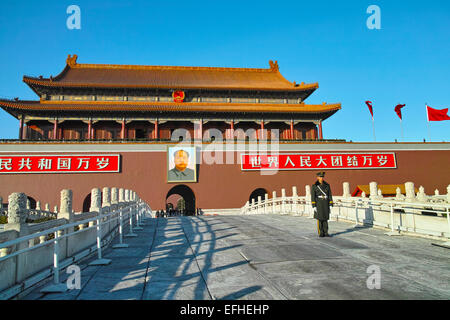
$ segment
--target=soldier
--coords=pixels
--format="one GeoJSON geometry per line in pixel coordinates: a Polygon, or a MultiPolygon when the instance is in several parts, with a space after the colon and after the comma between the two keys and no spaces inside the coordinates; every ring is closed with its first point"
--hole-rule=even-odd
{"type": "Polygon", "coordinates": [[[323,179],[326,172],[318,172],[317,175],[317,181],[312,185],[311,192],[311,202],[314,209],[314,218],[318,220],[318,233],[320,237],[331,237],[328,233],[328,223],[330,211],[330,206],[333,206],[333,202],[331,190],[330,185],[323,179]]]}

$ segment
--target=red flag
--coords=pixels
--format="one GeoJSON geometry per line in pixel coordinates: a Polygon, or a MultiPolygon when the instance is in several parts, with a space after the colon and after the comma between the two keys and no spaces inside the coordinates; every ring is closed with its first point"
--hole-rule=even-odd
{"type": "Polygon", "coordinates": [[[440,110],[431,108],[427,104],[427,115],[428,121],[437,121],[450,120],[450,118],[447,114],[448,112],[448,108],[440,110]]]}
{"type": "Polygon", "coordinates": [[[398,115],[400,119],[402,119],[402,115],[401,110],[404,106],[405,108],[405,104],[401,105],[403,104],[399,104],[394,108],[396,109],[394,109],[397,114],[398,115]]]}
{"type": "Polygon", "coordinates": [[[370,112],[372,116],[372,120],[373,118],[373,112],[372,103],[371,101],[367,101],[365,102],[368,107],[370,112]]]}

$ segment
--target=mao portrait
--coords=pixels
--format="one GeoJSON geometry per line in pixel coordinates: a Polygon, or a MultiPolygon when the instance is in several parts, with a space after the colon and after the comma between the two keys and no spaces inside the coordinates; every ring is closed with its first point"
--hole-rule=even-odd
{"type": "Polygon", "coordinates": [[[167,182],[196,182],[196,155],[194,147],[168,147],[168,165],[167,182]]]}

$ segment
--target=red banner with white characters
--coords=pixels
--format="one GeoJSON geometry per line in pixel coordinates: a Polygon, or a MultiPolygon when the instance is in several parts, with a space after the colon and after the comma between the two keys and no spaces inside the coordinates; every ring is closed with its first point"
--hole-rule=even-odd
{"type": "Polygon", "coordinates": [[[119,172],[120,168],[120,155],[116,154],[100,154],[94,155],[90,154],[72,155],[74,154],[58,155],[8,155],[0,154],[0,174],[5,173],[83,173],[106,172],[119,172]]]}
{"type": "Polygon", "coordinates": [[[291,170],[340,169],[390,169],[397,168],[396,162],[395,153],[300,153],[260,154],[241,154],[241,171],[264,170],[291,170]]]}

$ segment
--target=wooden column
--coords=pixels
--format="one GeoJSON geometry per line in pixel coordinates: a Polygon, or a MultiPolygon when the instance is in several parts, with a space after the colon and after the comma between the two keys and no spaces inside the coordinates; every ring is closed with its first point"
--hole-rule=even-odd
{"type": "Polygon", "coordinates": [[[203,120],[201,119],[199,123],[199,126],[197,135],[199,140],[203,141],[203,120]]]}
{"type": "Polygon", "coordinates": [[[293,140],[294,140],[294,127],[293,120],[291,120],[290,125],[290,139],[293,140]]]}
{"type": "Polygon", "coordinates": [[[261,126],[260,133],[259,137],[261,141],[262,140],[264,139],[264,121],[261,121],[261,126]]]}
{"type": "Polygon", "coordinates": [[[231,120],[230,127],[230,139],[233,139],[234,141],[234,122],[235,121],[231,120]]]}
{"type": "Polygon", "coordinates": [[[154,139],[158,139],[158,120],[156,120],[154,126],[154,131],[153,135],[154,139]]]}
{"type": "Polygon", "coordinates": [[[322,124],[322,121],[319,121],[319,139],[322,140],[323,140],[322,124]]]}
{"type": "Polygon", "coordinates": [[[90,140],[91,140],[92,136],[91,138],[92,125],[92,121],[93,120],[89,119],[88,126],[88,135],[87,139],[90,140]]]}
{"type": "Polygon", "coordinates": [[[53,131],[53,139],[56,140],[57,138],[58,123],[58,119],[55,119],[53,131]]]}
{"type": "Polygon", "coordinates": [[[23,132],[24,116],[22,115],[20,115],[19,131],[19,140],[22,140],[23,138],[23,132]]]}
{"type": "Polygon", "coordinates": [[[121,126],[121,139],[125,139],[126,138],[125,131],[125,121],[123,118],[121,126]]]}

